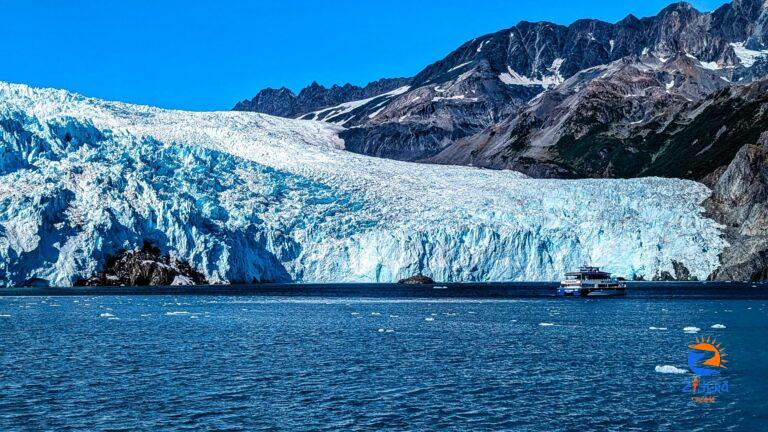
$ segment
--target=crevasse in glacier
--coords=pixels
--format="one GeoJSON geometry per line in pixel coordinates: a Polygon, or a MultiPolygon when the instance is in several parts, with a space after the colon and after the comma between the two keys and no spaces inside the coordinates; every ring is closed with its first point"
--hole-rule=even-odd
{"type": "Polygon", "coordinates": [[[441,281],[555,280],[565,271],[589,262],[621,275],[653,275],[664,270],[672,272],[672,259],[683,263],[700,279],[718,267],[718,254],[724,245],[717,224],[701,215],[700,204],[710,192],[702,185],[689,181],[653,178],[629,180],[536,180],[513,172],[418,164],[373,158],[345,152],[336,126],[241,112],[182,112],[98,100],[63,91],[0,83],[0,284],[15,285],[37,281],[62,286],[91,275],[116,250],[140,246],[144,239],[188,262],[216,282],[287,281],[391,281],[421,272],[441,281]]]}

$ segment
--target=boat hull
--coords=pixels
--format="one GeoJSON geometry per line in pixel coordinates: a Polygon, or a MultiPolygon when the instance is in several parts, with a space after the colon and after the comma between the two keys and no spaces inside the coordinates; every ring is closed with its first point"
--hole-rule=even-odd
{"type": "Polygon", "coordinates": [[[557,296],[562,297],[620,297],[626,295],[626,287],[614,288],[569,288],[560,287],[557,291],[557,296]]]}

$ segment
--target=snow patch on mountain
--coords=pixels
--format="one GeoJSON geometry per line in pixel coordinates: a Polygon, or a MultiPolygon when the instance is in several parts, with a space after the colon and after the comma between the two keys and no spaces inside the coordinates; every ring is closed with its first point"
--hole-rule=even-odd
{"type": "Polygon", "coordinates": [[[558,58],[553,61],[552,66],[548,70],[552,75],[544,75],[540,78],[531,78],[520,74],[514,70],[509,66],[507,66],[507,72],[504,72],[498,75],[499,80],[508,85],[536,86],[540,86],[545,89],[562,83],[564,80],[559,71],[564,59],[558,58]]]}
{"type": "MultiPolygon", "coordinates": [[[[381,106],[381,109],[374,114],[378,114],[383,109],[390,98],[403,94],[409,90],[411,86],[404,86],[389,92],[369,98],[343,103],[333,107],[326,108],[309,113],[301,117],[301,119],[308,120],[319,120],[335,124],[342,125],[346,124],[351,118],[343,116],[376,100],[380,100],[377,106],[381,106]]],[[[374,118],[376,115],[370,115],[369,118],[374,118]]]]}
{"type": "Polygon", "coordinates": [[[768,55],[768,50],[754,50],[746,48],[746,42],[741,42],[739,43],[732,43],[730,44],[734,51],[734,52],[739,59],[742,65],[747,68],[752,67],[757,60],[768,55]]]}
{"type": "Polygon", "coordinates": [[[65,286],[100,269],[107,255],[151,241],[162,250],[188,262],[213,282],[290,281],[316,282],[393,281],[421,272],[441,281],[554,280],[582,263],[591,263],[623,276],[673,271],[672,260],[686,264],[692,275],[704,278],[718,266],[718,255],[724,245],[718,225],[702,216],[700,204],[710,193],[704,185],[689,181],[655,178],[627,180],[535,180],[514,172],[419,164],[373,158],[343,151],[338,127],[323,122],[294,120],[243,112],[182,112],[94,99],[63,91],[0,83],[0,284],[46,283],[65,286]]]}

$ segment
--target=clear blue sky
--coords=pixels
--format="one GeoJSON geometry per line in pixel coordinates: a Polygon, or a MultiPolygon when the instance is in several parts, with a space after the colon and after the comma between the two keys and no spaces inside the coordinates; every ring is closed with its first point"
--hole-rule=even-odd
{"type": "MultiPolygon", "coordinates": [[[[505,1],[499,0],[283,0],[279,1],[193,0],[91,0],[0,0],[0,80],[73,90],[89,96],[182,109],[199,110],[229,109],[238,100],[252,97],[260,88],[285,86],[297,90],[315,80],[325,85],[349,82],[360,85],[381,77],[411,76],[471,38],[512,26],[521,20],[547,20],[565,25],[583,16],[614,22],[631,13],[640,16],[653,15],[670,2],[655,0],[616,1],[532,0],[505,1]]],[[[711,10],[725,2],[721,0],[695,0],[694,5],[701,10],[711,10]]]]}

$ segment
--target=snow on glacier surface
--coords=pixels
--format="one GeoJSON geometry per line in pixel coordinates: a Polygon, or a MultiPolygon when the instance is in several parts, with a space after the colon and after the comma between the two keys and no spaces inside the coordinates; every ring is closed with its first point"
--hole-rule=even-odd
{"type": "Polygon", "coordinates": [[[707,187],[691,181],[651,178],[628,180],[537,180],[514,172],[409,163],[373,158],[343,151],[338,126],[312,121],[293,120],[246,112],[184,112],[91,99],[69,92],[0,82],[0,284],[46,283],[65,286],[100,269],[108,255],[122,248],[135,248],[148,238],[166,252],[187,260],[215,282],[286,281],[392,281],[421,272],[441,281],[556,280],[566,271],[588,262],[624,276],[652,275],[664,270],[672,272],[672,259],[684,263],[696,277],[704,278],[718,266],[718,254],[724,245],[718,225],[702,216],[700,204],[709,194],[707,187]]]}

